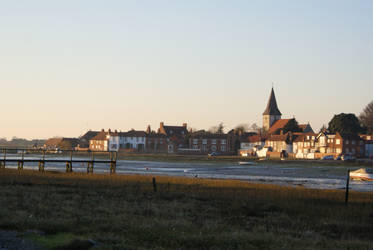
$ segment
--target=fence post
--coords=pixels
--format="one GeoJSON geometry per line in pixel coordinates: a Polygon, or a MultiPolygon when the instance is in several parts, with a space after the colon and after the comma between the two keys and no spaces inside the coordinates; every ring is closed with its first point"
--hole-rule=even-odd
{"type": "Polygon", "coordinates": [[[5,168],[6,164],[6,149],[3,149],[3,162],[1,166],[1,168],[5,168]]]}
{"type": "Polygon", "coordinates": [[[346,187],[345,198],[345,202],[346,206],[348,204],[349,188],[350,172],[350,170],[348,170],[347,175],[346,187]]]}
{"type": "Polygon", "coordinates": [[[153,188],[154,192],[158,192],[157,191],[156,178],[154,177],[152,178],[153,188]]]}

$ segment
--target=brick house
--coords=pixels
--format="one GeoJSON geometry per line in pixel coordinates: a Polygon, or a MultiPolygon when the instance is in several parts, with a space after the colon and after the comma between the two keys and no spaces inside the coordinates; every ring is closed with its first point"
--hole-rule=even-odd
{"type": "Polygon", "coordinates": [[[167,153],[168,151],[168,139],[166,135],[153,132],[151,132],[146,134],[146,152],[151,153],[167,153]]]}
{"type": "Polygon", "coordinates": [[[210,153],[215,152],[222,154],[226,154],[231,153],[230,150],[231,146],[230,144],[229,135],[227,134],[210,133],[202,130],[203,131],[198,131],[191,134],[190,133],[189,144],[189,148],[191,149],[198,150],[202,154],[206,154],[210,153]]]}
{"type": "Polygon", "coordinates": [[[167,152],[170,153],[177,153],[179,148],[188,148],[188,143],[186,138],[188,134],[187,125],[188,124],[184,122],[182,126],[172,126],[164,125],[164,122],[161,122],[158,130],[158,134],[165,135],[167,139],[167,152]]]}

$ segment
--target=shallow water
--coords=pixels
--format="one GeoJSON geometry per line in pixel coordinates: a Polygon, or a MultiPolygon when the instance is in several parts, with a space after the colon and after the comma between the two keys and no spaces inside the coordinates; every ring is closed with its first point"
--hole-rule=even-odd
{"type": "MultiPolygon", "coordinates": [[[[294,186],[303,186],[308,188],[325,189],[345,189],[347,173],[348,169],[354,170],[361,167],[341,166],[312,165],[299,163],[284,163],[278,164],[271,162],[260,162],[254,165],[238,165],[238,163],[195,163],[165,162],[143,161],[136,161],[118,160],[116,173],[121,174],[138,174],[153,175],[182,176],[200,178],[235,179],[259,183],[265,183],[294,186]]],[[[373,182],[354,181],[350,181],[350,189],[360,191],[373,191],[373,182]]],[[[50,163],[50,167],[46,162],[45,170],[65,171],[65,163],[50,163]]],[[[94,172],[99,173],[109,173],[109,164],[95,164],[94,168],[94,172]]],[[[86,165],[78,163],[73,166],[73,172],[86,172],[86,165]]],[[[37,163],[28,163],[23,168],[38,170],[37,163]]],[[[17,168],[16,163],[7,163],[7,168],[17,168]]],[[[52,157],[56,159],[69,159],[66,157],[52,157]]],[[[24,157],[29,158],[40,159],[36,157],[24,157]]],[[[74,157],[74,159],[85,159],[83,158],[74,157]]]]}

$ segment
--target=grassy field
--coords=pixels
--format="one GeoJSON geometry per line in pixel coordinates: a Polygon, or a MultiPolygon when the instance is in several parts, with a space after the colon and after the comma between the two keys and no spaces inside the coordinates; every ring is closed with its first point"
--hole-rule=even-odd
{"type": "Polygon", "coordinates": [[[350,192],[350,204],[344,205],[344,190],[315,190],[248,183],[239,181],[168,177],[156,176],[157,192],[154,192],[151,176],[123,175],[90,175],[74,173],[70,174],[51,172],[21,171],[0,169],[0,192],[0,229],[24,231],[31,230],[40,230],[46,235],[32,234],[27,236],[49,248],[66,245],[75,239],[91,239],[97,243],[96,249],[373,249],[373,193],[350,192]]]}

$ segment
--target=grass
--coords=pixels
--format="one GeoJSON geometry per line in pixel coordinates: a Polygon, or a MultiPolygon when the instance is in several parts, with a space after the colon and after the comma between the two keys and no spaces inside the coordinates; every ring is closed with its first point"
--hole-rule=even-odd
{"type": "Polygon", "coordinates": [[[314,190],[302,188],[281,187],[273,185],[254,184],[233,180],[215,180],[191,178],[156,176],[157,192],[153,191],[152,176],[124,175],[89,175],[76,173],[70,174],[51,172],[22,171],[3,169],[0,172],[0,228],[19,231],[38,230],[45,232],[45,236],[33,236],[35,240],[50,249],[68,244],[75,239],[91,239],[98,243],[97,249],[373,249],[373,193],[350,192],[350,203],[346,206],[344,202],[344,190],[314,190]]]}

